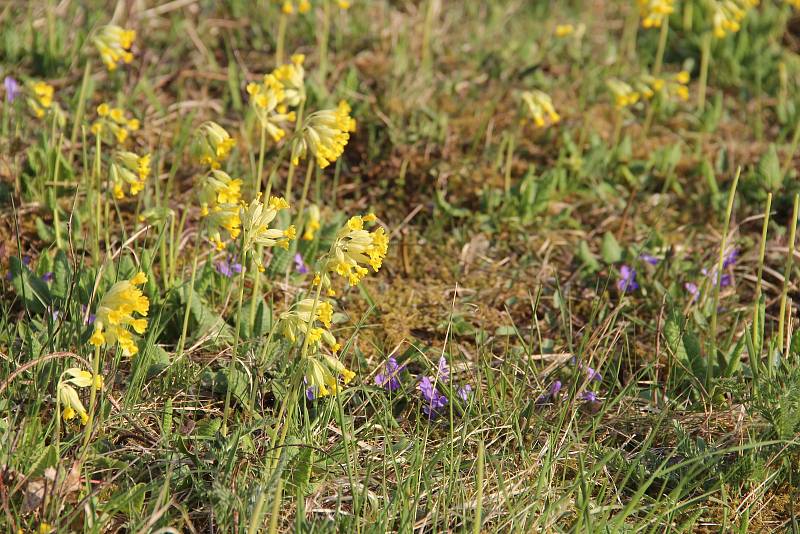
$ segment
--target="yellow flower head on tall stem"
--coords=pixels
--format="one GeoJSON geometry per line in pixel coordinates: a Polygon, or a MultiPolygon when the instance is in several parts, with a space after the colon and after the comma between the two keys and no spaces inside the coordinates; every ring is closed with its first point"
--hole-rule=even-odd
{"type": "Polygon", "coordinates": [[[82,424],[86,424],[88,420],[88,414],[75,388],[65,382],[61,382],[58,386],[58,395],[59,403],[62,407],[61,412],[62,417],[65,422],[69,422],[77,416],[79,417],[82,424]]]}
{"type": "Polygon", "coordinates": [[[102,140],[111,144],[115,142],[118,144],[124,144],[129,136],[130,132],[137,131],[140,127],[139,119],[127,117],[124,109],[119,107],[112,107],[107,103],[101,103],[97,108],[98,119],[91,125],[91,132],[102,140]]]}
{"type": "Polygon", "coordinates": [[[138,287],[146,283],[147,279],[143,272],[139,272],[131,279],[115,283],[107,293],[102,298],[97,309],[93,333],[90,339],[90,343],[96,346],[119,344],[125,356],[132,356],[138,352],[138,348],[128,327],[132,328],[137,334],[143,334],[146,330],[148,325],[146,317],[149,309],[149,300],[138,287]],[[137,318],[133,314],[143,316],[137,318]]]}
{"type": "Polygon", "coordinates": [[[303,240],[309,241],[313,240],[316,233],[321,227],[320,220],[320,211],[318,205],[313,204],[308,207],[306,215],[306,221],[304,227],[303,240]]]}
{"type": "Polygon", "coordinates": [[[46,82],[40,81],[31,81],[26,84],[27,92],[28,96],[27,101],[28,106],[35,117],[40,118],[44,117],[47,112],[52,109],[53,105],[54,87],[46,82]]]}
{"type": "Polygon", "coordinates": [[[274,69],[271,74],[280,84],[283,91],[283,98],[281,103],[286,106],[297,107],[306,97],[304,81],[305,71],[303,65],[306,57],[302,54],[295,54],[291,56],[291,63],[281,65],[274,69]]]}
{"type": "Polygon", "coordinates": [[[103,62],[109,71],[113,71],[117,68],[117,64],[121,61],[127,64],[133,60],[133,55],[130,51],[133,45],[136,35],[134,30],[125,29],[115,25],[108,25],[101,28],[93,39],[93,41],[100,55],[103,62]]]}
{"type": "Polygon", "coordinates": [[[527,111],[536,126],[540,128],[560,122],[561,118],[555,109],[551,97],[544,92],[537,90],[527,91],[522,92],[521,97],[527,111]]]}
{"type": "Polygon", "coordinates": [[[238,204],[241,200],[241,187],[244,182],[240,179],[233,179],[228,174],[223,171],[217,170],[212,170],[201,180],[199,191],[199,199],[204,212],[220,204],[238,204]]]}
{"type": "Polygon", "coordinates": [[[315,306],[315,299],[307,298],[298,302],[288,311],[281,314],[279,318],[280,333],[291,343],[297,343],[304,342],[304,336],[308,336],[308,343],[313,350],[318,351],[322,343],[326,344],[333,353],[337,352],[340,347],[330,330],[333,316],[333,305],[325,300],[317,300],[315,306]],[[321,326],[316,324],[321,322],[321,326]]]}
{"type": "Polygon", "coordinates": [[[350,106],[342,100],[336,108],[322,110],[311,114],[304,123],[300,136],[295,142],[292,151],[292,162],[298,166],[300,160],[305,158],[309,150],[315,158],[318,166],[323,169],[338,159],[342,154],[349,140],[349,133],[356,130],[356,122],[350,115],[350,106]]]}
{"type": "Polygon", "coordinates": [[[364,228],[365,223],[375,223],[376,219],[373,213],[362,217],[358,216],[351,217],[345,225],[338,233],[330,255],[325,265],[325,273],[322,279],[324,287],[330,287],[330,281],[327,273],[334,273],[348,280],[351,286],[357,285],[369,272],[367,267],[371,267],[374,272],[378,272],[388,251],[388,238],[383,227],[379,226],[371,232],[364,228]]]}
{"type": "Polygon", "coordinates": [[[215,205],[210,208],[204,207],[202,215],[206,218],[206,226],[209,238],[218,250],[223,250],[227,239],[237,239],[241,232],[240,204],[227,203],[215,205]],[[223,240],[223,233],[227,234],[227,238],[223,240]]]}
{"type": "Polygon", "coordinates": [[[250,102],[262,126],[274,141],[278,142],[286,135],[285,124],[296,121],[296,115],[294,111],[288,111],[285,103],[286,95],[283,85],[273,73],[264,75],[262,83],[249,83],[246,88],[247,92],[250,96],[250,102]]]}
{"type": "Polygon", "coordinates": [[[667,18],[674,12],[674,0],[637,0],[642,20],[642,26],[646,28],[661,27],[663,21],[667,18]]]}
{"type": "Polygon", "coordinates": [[[193,150],[198,161],[202,164],[214,169],[219,169],[221,165],[228,157],[236,142],[224,128],[218,124],[212,121],[206,121],[198,127],[194,137],[193,150]]]}
{"type": "MultiPolygon", "coordinates": [[[[243,236],[243,253],[254,252],[258,244],[265,247],[279,246],[288,250],[289,241],[296,237],[296,228],[292,225],[283,230],[269,226],[281,210],[289,208],[289,204],[281,197],[271,197],[265,205],[260,199],[260,194],[248,205],[243,205],[240,210],[240,217],[243,236]]],[[[264,270],[260,257],[253,258],[259,270],[264,270]]]]}
{"type": "Polygon", "coordinates": [[[135,196],[143,189],[150,174],[151,155],[147,154],[140,156],[132,152],[126,151],[118,151],[113,154],[110,170],[111,180],[115,198],[120,199],[125,198],[124,187],[126,184],[129,188],[129,195],[135,196]]]}
{"type": "Polygon", "coordinates": [[[727,34],[738,32],[741,28],[741,23],[746,16],[749,10],[755,7],[759,4],[759,0],[712,0],[713,7],[712,16],[713,32],[715,37],[719,39],[724,38],[727,34]]]}
{"type": "Polygon", "coordinates": [[[661,77],[654,77],[650,75],[642,75],[635,85],[638,92],[646,99],[650,99],[659,94],[663,98],[671,99],[675,98],[682,101],[687,101],[689,97],[688,85],[690,78],[688,71],[681,71],[671,76],[661,77]]]}
{"type": "Polygon", "coordinates": [[[637,91],[629,84],[613,77],[612,79],[607,80],[606,84],[610,91],[614,99],[614,104],[617,109],[622,109],[634,105],[639,101],[641,94],[637,91]]]}
{"type": "Polygon", "coordinates": [[[340,377],[345,386],[355,377],[355,373],[348,369],[336,358],[329,355],[322,355],[310,357],[306,359],[306,369],[305,376],[306,382],[314,398],[324,397],[337,394],[341,387],[339,381],[340,377]]]}

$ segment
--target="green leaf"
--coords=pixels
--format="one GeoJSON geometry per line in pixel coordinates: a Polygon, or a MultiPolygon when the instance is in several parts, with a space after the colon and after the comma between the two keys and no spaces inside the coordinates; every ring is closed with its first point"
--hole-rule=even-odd
{"type": "Polygon", "coordinates": [[[781,187],[783,180],[779,159],[776,146],[771,143],[765,153],[763,154],[758,163],[758,175],[764,188],[770,191],[776,191],[781,187]]]}
{"type": "Polygon", "coordinates": [[[578,246],[577,256],[589,271],[594,272],[600,270],[600,263],[589,248],[588,244],[585,240],[581,240],[578,246]]]}
{"type": "Polygon", "coordinates": [[[603,237],[601,252],[603,260],[608,264],[612,264],[621,261],[622,257],[622,250],[616,239],[611,232],[607,231],[603,237]]]}
{"type": "Polygon", "coordinates": [[[46,283],[36,276],[16,257],[12,257],[9,261],[12,278],[11,283],[15,291],[23,300],[27,309],[33,313],[44,313],[51,303],[52,299],[51,295],[46,283]]]}
{"type": "Polygon", "coordinates": [[[56,254],[53,269],[54,276],[50,291],[53,296],[64,300],[68,296],[72,275],[71,267],[67,258],[66,254],[63,250],[59,250],[56,254]]]}

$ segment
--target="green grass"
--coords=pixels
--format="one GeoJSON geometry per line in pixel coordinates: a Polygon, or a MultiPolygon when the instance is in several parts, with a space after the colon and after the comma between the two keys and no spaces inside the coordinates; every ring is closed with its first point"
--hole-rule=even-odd
{"type": "Polygon", "coordinates": [[[293,126],[281,143],[265,137],[245,87],[276,67],[281,2],[156,2],[11,3],[0,9],[0,75],[18,80],[24,93],[0,111],[0,268],[0,383],[0,530],[11,532],[487,532],[795,532],[800,471],[800,344],[796,316],[800,65],[796,35],[799,12],[777,0],[749,9],[738,32],[714,38],[712,1],[677,0],[666,31],[643,27],[634,2],[355,2],[346,12],[327,0],[314,1],[310,13],[287,17],[282,53],[306,55],[303,118],[346,99],[358,124],[339,159],[324,170],[290,163],[293,126]],[[337,357],[356,377],[335,395],[307,400],[308,363],[331,351],[285,337],[286,313],[300,299],[324,300],[312,280],[349,217],[372,212],[391,239],[383,266],[352,288],[334,273],[332,333],[342,346],[337,357]],[[208,240],[213,229],[202,215],[198,189],[209,170],[198,161],[197,129],[207,119],[222,125],[237,142],[221,169],[243,181],[241,199],[250,203],[257,191],[286,192],[290,205],[269,226],[308,225],[300,206],[319,206],[321,228],[312,240],[295,239],[287,248],[249,245],[246,231],[219,252],[208,240]],[[148,326],[129,358],[116,343],[94,350],[88,318],[113,285],[141,271],[147,276],[148,326]],[[115,199],[110,167],[116,143],[98,140],[90,129],[101,101],[123,108],[142,125],[123,145],[137,154],[151,153],[151,174],[137,196],[115,199]],[[91,39],[109,22],[137,30],[132,62],[107,72],[91,39]],[[607,82],[614,78],[643,93],[648,74],[658,70],[666,80],[688,71],[688,99],[669,91],[620,109],[607,82]],[[59,378],[69,368],[101,372],[104,388],[75,387],[90,421],[60,418],[59,378]],[[435,385],[449,400],[433,421],[426,416],[418,381],[435,373],[441,357],[450,364],[450,378],[435,385]],[[521,97],[534,89],[549,94],[561,120],[537,129],[521,97]],[[38,119],[28,108],[29,82],[41,80],[54,85],[54,108],[38,119]],[[404,366],[396,392],[375,384],[389,355],[404,366]],[[217,264],[235,258],[245,269],[225,277],[217,264]],[[636,289],[619,287],[625,269],[636,270],[636,289]],[[555,37],[556,24],[574,24],[572,36],[555,37]],[[311,273],[297,271],[293,254],[300,253],[311,273]]]}

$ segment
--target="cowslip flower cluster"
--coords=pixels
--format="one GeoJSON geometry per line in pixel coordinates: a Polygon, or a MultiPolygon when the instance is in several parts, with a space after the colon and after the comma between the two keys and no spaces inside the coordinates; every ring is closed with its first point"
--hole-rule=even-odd
{"type": "Polygon", "coordinates": [[[218,124],[212,121],[206,121],[199,126],[194,135],[193,150],[198,161],[212,169],[219,169],[221,165],[228,157],[236,142],[225,129],[218,124]]]}
{"type": "Polygon", "coordinates": [[[61,413],[63,420],[67,422],[78,416],[82,424],[86,424],[88,420],[88,414],[81,401],[75,387],[83,388],[93,387],[100,390],[103,386],[103,377],[100,375],[94,375],[90,372],[82,370],[78,368],[69,368],[64,372],[57,388],[58,399],[62,409],[61,413]],[[65,375],[69,375],[67,379],[62,378],[65,375]]]}
{"type": "Polygon", "coordinates": [[[241,232],[240,206],[237,204],[222,204],[215,205],[203,214],[204,215],[209,239],[215,246],[217,250],[223,250],[225,247],[225,241],[223,241],[223,232],[227,233],[230,239],[237,239],[241,232]]]}
{"type": "Polygon", "coordinates": [[[554,33],[556,37],[562,38],[573,34],[575,30],[574,25],[570,24],[557,24],[554,33]]]}
{"type": "MultiPolygon", "coordinates": [[[[260,199],[261,193],[248,205],[241,207],[239,215],[243,234],[243,251],[246,253],[254,250],[257,245],[268,247],[277,246],[288,249],[289,241],[296,237],[296,229],[293,224],[283,230],[269,227],[279,211],[290,208],[288,203],[284,198],[272,196],[265,205],[260,199]]],[[[259,270],[263,271],[264,269],[260,256],[254,259],[259,270]]]]}
{"type": "Polygon", "coordinates": [[[90,339],[90,343],[96,346],[119,344],[125,356],[135,355],[138,351],[132,333],[126,328],[130,325],[137,334],[142,334],[146,331],[148,323],[146,318],[149,308],[149,300],[138,287],[146,283],[147,279],[143,272],[139,272],[133,278],[115,283],[107,293],[103,296],[97,309],[94,325],[94,331],[90,339]],[[134,318],[134,313],[143,316],[138,318],[134,318]]]}
{"type": "MultiPolygon", "coordinates": [[[[300,0],[297,2],[293,2],[290,0],[277,0],[277,2],[281,3],[281,12],[287,15],[291,15],[296,12],[302,14],[308,13],[311,9],[312,5],[310,0],[300,0]]],[[[348,10],[351,6],[351,2],[348,0],[337,0],[336,3],[339,8],[343,10],[348,10]]]]}
{"type": "Polygon", "coordinates": [[[308,207],[306,215],[306,219],[304,227],[303,240],[309,241],[313,240],[316,233],[321,227],[320,218],[320,211],[318,205],[313,204],[308,207]]]}
{"type": "Polygon", "coordinates": [[[261,84],[249,83],[246,88],[247,92],[250,96],[251,105],[262,126],[276,143],[286,136],[285,124],[296,121],[296,115],[293,111],[289,112],[287,106],[284,102],[286,98],[286,94],[283,84],[272,72],[264,76],[261,84]]]}
{"type": "Polygon", "coordinates": [[[113,185],[113,193],[116,199],[124,199],[125,195],[123,187],[127,184],[130,196],[135,196],[143,189],[150,172],[151,155],[147,154],[140,156],[132,152],[126,151],[118,151],[113,155],[110,167],[111,181],[113,185]]]}
{"type": "Polygon", "coordinates": [[[330,288],[330,279],[327,273],[335,273],[347,279],[351,286],[357,285],[369,272],[365,266],[371,267],[374,272],[378,272],[388,251],[388,238],[383,227],[379,226],[371,232],[363,228],[365,223],[374,223],[377,219],[373,213],[363,216],[355,216],[350,218],[343,228],[339,230],[330,256],[326,262],[323,275],[318,278],[314,283],[322,283],[325,288],[330,288]]]}
{"type": "Polygon", "coordinates": [[[340,101],[339,105],[335,108],[318,111],[310,115],[304,123],[300,136],[296,141],[292,149],[292,161],[294,165],[298,165],[300,160],[305,158],[309,150],[315,158],[318,165],[322,170],[338,159],[342,154],[348,142],[350,133],[356,131],[356,122],[350,115],[351,107],[344,101],[340,101]]]}
{"type": "Polygon", "coordinates": [[[136,35],[134,30],[125,29],[115,25],[108,25],[101,28],[93,39],[93,41],[100,55],[103,62],[108,70],[112,71],[117,68],[117,64],[121,61],[129,65],[133,59],[133,55],[130,51],[133,45],[136,35]]]}
{"type": "Polygon", "coordinates": [[[226,172],[219,170],[212,170],[200,180],[198,188],[198,200],[200,201],[201,215],[206,221],[206,226],[210,241],[220,250],[224,249],[223,232],[227,234],[231,239],[236,239],[241,233],[241,191],[242,179],[232,179],[226,172]]]}
{"type": "Polygon", "coordinates": [[[645,28],[660,27],[665,19],[674,12],[674,0],[637,0],[642,20],[642,26],[645,28]]]}
{"type": "Polygon", "coordinates": [[[668,98],[677,98],[685,102],[689,97],[688,84],[690,80],[689,72],[684,70],[668,77],[656,77],[649,75],[645,75],[641,77],[637,84],[640,94],[646,99],[650,99],[657,95],[668,98]]]}
{"type": "Polygon", "coordinates": [[[54,87],[42,81],[31,81],[26,84],[27,91],[29,95],[27,101],[29,107],[34,116],[41,119],[53,106],[54,87]]]}
{"type": "Polygon", "coordinates": [[[337,394],[340,388],[339,381],[340,377],[344,385],[349,384],[355,376],[355,373],[348,369],[336,358],[329,355],[323,355],[307,358],[307,365],[305,377],[306,383],[309,384],[307,396],[311,398],[323,397],[337,394]]]}
{"type": "Polygon", "coordinates": [[[712,16],[713,32],[715,37],[720,39],[725,37],[728,33],[737,33],[741,28],[741,23],[750,9],[758,5],[759,0],[713,0],[713,7],[712,16]]]}
{"type": "Polygon", "coordinates": [[[555,108],[549,95],[539,90],[525,91],[521,93],[521,97],[527,111],[536,126],[540,128],[560,122],[561,118],[555,108]]]}
{"type": "Polygon", "coordinates": [[[130,132],[137,131],[140,127],[140,123],[138,119],[134,118],[126,118],[124,109],[117,107],[112,107],[106,103],[101,103],[97,108],[98,119],[91,125],[91,132],[102,139],[108,142],[108,135],[112,135],[118,144],[123,144],[128,139],[130,132]]]}
{"type": "Polygon", "coordinates": [[[331,303],[325,300],[316,300],[312,298],[307,298],[300,301],[290,310],[280,315],[280,330],[283,336],[291,343],[296,343],[302,337],[308,337],[308,345],[318,351],[323,341],[330,349],[335,354],[341,347],[329,329],[332,323],[333,307],[331,303]],[[316,325],[317,321],[321,323],[321,327],[316,325]]]}
{"type": "Polygon", "coordinates": [[[279,82],[283,90],[283,104],[292,107],[297,107],[306,97],[304,76],[305,78],[305,71],[303,66],[305,59],[305,55],[301,54],[295,54],[291,56],[291,62],[277,67],[271,73],[275,80],[279,82]]]}
{"type": "Polygon", "coordinates": [[[612,95],[615,107],[620,110],[635,104],[640,100],[641,94],[629,84],[616,78],[613,78],[606,81],[606,84],[612,95]]]}

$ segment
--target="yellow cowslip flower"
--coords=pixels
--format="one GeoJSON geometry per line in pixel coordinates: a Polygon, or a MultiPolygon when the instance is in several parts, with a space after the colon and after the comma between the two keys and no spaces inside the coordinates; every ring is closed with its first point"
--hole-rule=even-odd
{"type": "Polygon", "coordinates": [[[150,154],[139,156],[132,152],[126,151],[118,151],[113,155],[110,167],[110,175],[115,198],[120,199],[126,198],[123,187],[126,183],[129,187],[129,194],[134,197],[143,189],[150,172],[150,168],[151,158],[150,154]]]}
{"type": "Polygon", "coordinates": [[[320,210],[314,203],[307,208],[306,221],[304,227],[303,240],[310,241],[314,239],[315,233],[321,228],[320,219],[320,210]]]}
{"type": "Polygon", "coordinates": [[[236,142],[223,127],[212,121],[206,121],[200,125],[195,133],[193,146],[193,150],[196,155],[197,159],[201,164],[206,165],[212,169],[219,169],[221,165],[228,157],[236,142]]]}
{"type": "Polygon", "coordinates": [[[204,213],[207,213],[210,208],[220,204],[238,204],[241,199],[241,187],[244,182],[240,179],[232,179],[225,171],[213,170],[201,180],[199,191],[199,199],[204,213]]]}
{"type": "Polygon", "coordinates": [[[322,283],[324,288],[330,288],[331,283],[328,273],[335,273],[347,279],[351,286],[356,286],[368,273],[368,269],[364,266],[370,266],[376,273],[380,268],[388,250],[388,237],[381,226],[371,232],[364,229],[364,223],[373,223],[377,220],[374,214],[369,214],[363,217],[359,216],[351,217],[343,228],[339,230],[330,255],[325,264],[324,272],[319,280],[315,279],[315,283],[322,283]]]}
{"type": "MultiPolygon", "coordinates": [[[[310,0],[299,0],[296,4],[290,0],[277,0],[281,5],[281,11],[286,15],[291,15],[296,12],[302,14],[309,12],[312,6],[310,0]]],[[[340,9],[345,10],[349,9],[353,3],[347,0],[337,0],[337,5],[340,9]]]]}
{"type": "Polygon", "coordinates": [[[327,355],[308,357],[305,375],[306,382],[314,398],[324,397],[330,395],[334,395],[338,393],[340,388],[338,378],[341,377],[344,385],[346,385],[355,377],[355,373],[346,368],[337,358],[327,355]]]}
{"type": "Polygon", "coordinates": [[[549,95],[538,90],[526,91],[522,92],[521,97],[529,114],[537,127],[545,127],[549,124],[552,125],[560,122],[561,117],[556,111],[551,99],[549,95]]]}
{"type": "Polygon", "coordinates": [[[291,343],[296,343],[304,336],[308,336],[308,343],[313,349],[318,350],[323,342],[335,353],[339,350],[340,346],[329,329],[332,323],[333,307],[330,302],[323,300],[317,301],[315,307],[315,299],[307,298],[298,302],[288,311],[281,314],[279,318],[280,333],[291,343]],[[323,327],[316,326],[317,321],[322,323],[323,327]],[[312,320],[312,309],[314,313],[312,320]]]}
{"type": "Polygon", "coordinates": [[[607,80],[606,84],[613,96],[615,105],[619,110],[637,103],[641,97],[640,93],[627,83],[615,78],[607,80]]]}
{"type": "Polygon", "coordinates": [[[723,38],[729,33],[735,33],[739,31],[741,27],[741,22],[745,17],[749,9],[757,6],[760,0],[713,0],[713,12],[712,16],[713,32],[716,38],[723,38]]]}
{"type": "Polygon", "coordinates": [[[38,118],[42,118],[53,106],[54,87],[42,81],[31,81],[26,84],[29,95],[27,99],[28,106],[33,114],[38,118]]]}
{"type": "Polygon", "coordinates": [[[273,70],[272,75],[281,85],[283,90],[283,97],[282,104],[293,107],[297,107],[306,97],[304,82],[304,77],[305,73],[303,65],[306,57],[302,54],[295,54],[291,56],[291,63],[282,65],[273,70]]]}
{"type": "Polygon", "coordinates": [[[340,9],[345,10],[349,9],[351,6],[351,2],[347,0],[337,0],[337,4],[340,9]]]}
{"type": "MultiPolygon", "coordinates": [[[[296,229],[292,224],[284,230],[268,227],[282,209],[289,209],[289,204],[281,197],[271,197],[266,205],[260,199],[260,194],[248,205],[243,205],[240,209],[240,217],[243,236],[243,249],[245,253],[255,250],[256,245],[271,247],[276,245],[288,250],[289,241],[296,237],[296,229]]],[[[255,261],[259,270],[263,270],[261,258],[257,257],[255,261]]]]}
{"type": "Polygon", "coordinates": [[[61,382],[58,386],[57,391],[59,402],[63,407],[61,414],[64,421],[67,422],[73,419],[78,415],[83,425],[88,421],[88,413],[83,405],[77,392],[73,387],[65,382],[61,382]]]}
{"type": "Polygon", "coordinates": [[[664,19],[674,12],[674,0],[637,0],[642,18],[642,26],[645,28],[660,27],[664,19]]]}
{"type": "Polygon", "coordinates": [[[225,245],[222,236],[222,231],[226,232],[231,239],[237,239],[241,231],[240,206],[239,204],[228,203],[215,205],[210,210],[206,207],[201,211],[201,215],[206,218],[206,225],[210,241],[214,244],[217,250],[223,250],[225,245]]]}
{"type": "Polygon", "coordinates": [[[97,389],[102,389],[104,381],[103,377],[100,375],[93,375],[91,372],[82,370],[78,368],[70,368],[63,372],[71,377],[62,382],[70,383],[78,387],[82,387],[83,388],[93,386],[97,389]]]}
{"type": "Polygon", "coordinates": [[[293,122],[297,119],[295,112],[288,112],[284,103],[286,96],[283,85],[272,73],[264,75],[262,84],[249,83],[246,88],[249,95],[251,104],[262,126],[272,138],[276,142],[280,141],[286,134],[283,124],[289,122],[293,122]]]}
{"type": "Polygon", "coordinates": [[[133,55],[130,51],[136,36],[135,30],[125,29],[115,25],[108,25],[101,28],[93,39],[93,41],[99,52],[102,60],[109,71],[115,70],[120,60],[127,64],[132,61],[133,55]]]}
{"type": "Polygon", "coordinates": [[[311,114],[304,123],[300,136],[296,141],[292,151],[292,162],[297,166],[300,160],[305,158],[308,151],[314,156],[319,167],[323,169],[340,157],[349,139],[349,133],[356,130],[356,122],[350,115],[350,106],[342,100],[336,108],[323,110],[311,114]]]}
{"type": "Polygon", "coordinates": [[[566,37],[574,33],[575,27],[571,24],[558,24],[555,28],[555,36],[561,38],[566,37]]]}
{"type": "Polygon", "coordinates": [[[137,131],[140,127],[140,123],[138,119],[134,118],[126,118],[124,109],[117,107],[112,107],[105,103],[101,103],[97,108],[98,119],[91,125],[91,132],[102,139],[108,142],[108,139],[103,139],[108,133],[115,139],[118,144],[124,144],[132,131],[137,131]]]}
{"type": "Polygon", "coordinates": [[[688,71],[682,71],[670,77],[654,77],[650,75],[643,75],[634,83],[636,92],[640,94],[642,98],[648,100],[659,94],[662,98],[677,98],[683,101],[688,100],[689,94],[688,89],[688,85],[690,78],[688,71]]]}
{"type": "Polygon", "coordinates": [[[800,9],[800,0],[783,0],[787,3],[796,9],[800,9]]]}
{"type": "Polygon", "coordinates": [[[143,285],[148,280],[143,272],[139,272],[131,279],[115,283],[101,300],[97,310],[93,333],[90,339],[90,343],[96,346],[119,344],[125,356],[135,355],[138,351],[132,335],[126,328],[130,325],[136,333],[142,334],[146,331],[148,323],[146,318],[134,318],[133,313],[146,317],[149,309],[149,300],[137,286],[143,285]]]}

